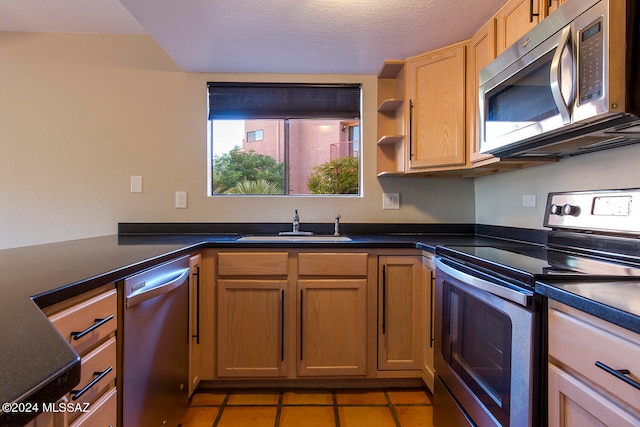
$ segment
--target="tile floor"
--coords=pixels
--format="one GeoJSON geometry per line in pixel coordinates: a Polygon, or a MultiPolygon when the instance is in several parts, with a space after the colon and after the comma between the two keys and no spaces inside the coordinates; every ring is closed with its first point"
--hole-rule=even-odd
{"type": "Polygon", "coordinates": [[[181,427],[366,427],[432,427],[432,396],[427,389],[385,389],[356,391],[350,390],[327,390],[309,391],[305,390],[285,391],[199,391],[192,396],[190,406],[182,422],[181,427]]]}

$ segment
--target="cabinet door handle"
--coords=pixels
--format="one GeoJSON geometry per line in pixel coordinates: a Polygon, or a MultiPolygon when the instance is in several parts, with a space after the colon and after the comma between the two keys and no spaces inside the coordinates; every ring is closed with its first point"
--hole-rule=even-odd
{"type": "Polygon", "coordinates": [[[303,358],[303,328],[304,330],[303,323],[303,290],[300,290],[300,359],[302,362],[303,358]]]}
{"type": "Polygon", "coordinates": [[[640,383],[627,376],[631,373],[628,369],[620,369],[616,370],[599,361],[595,361],[595,365],[610,374],[639,390],[640,390],[640,383]]]}
{"type": "Polygon", "coordinates": [[[95,377],[93,380],[80,390],[72,390],[71,392],[73,395],[71,399],[75,401],[88,391],[103,378],[107,375],[112,371],[112,367],[110,366],[102,372],[94,372],[95,377]]]}
{"type": "Polygon", "coordinates": [[[192,338],[196,338],[196,344],[200,344],[200,265],[196,265],[196,271],[192,274],[196,279],[196,331],[192,338]]]}
{"type": "Polygon", "coordinates": [[[284,306],[285,302],[285,291],[281,289],[281,361],[284,361],[284,318],[285,310],[284,306]]]}
{"type": "Polygon", "coordinates": [[[429,322],[430,328],[430,348],[433,348],[434,342],[434,338],[433,305],[434,307],[433,301],[434,289],[435,279],[435,275],[433,271],[430,271],[430,309],[429,313],[430,318],[429,322]]]}
{"type": "Polygon", "coordinates": [[[534,0],[530,0],[530,17],[529,22],[532,23],[534,17],[539,17],[540,15],[538,11],[538,13],[534,13],[533,9],[534,5],[534,0]]]}
{"type": "Polygon", "coordinates": [[[382,334],[384,335],[386,332],[386,265],[383,265],[382,268],[382,323],[382,334]]]}
{"type": "Polygon", "coordinates": [[[412,100],[410,98],[409,103],[410,107],[409,116],[409,159],[411,162],[413,155],[412,145],[413,133],[413,111],[414,105],[412,100]]]}
{"type": "Polygon", "coordinates": [[[100,319],[99,318],[94,320],[94,324],[82,331],[78,332],[71,332],[70,334],[73,340],[78,340],[106,323],[114,318],[114,314],[112,314],[104,318],[100,319]]]}

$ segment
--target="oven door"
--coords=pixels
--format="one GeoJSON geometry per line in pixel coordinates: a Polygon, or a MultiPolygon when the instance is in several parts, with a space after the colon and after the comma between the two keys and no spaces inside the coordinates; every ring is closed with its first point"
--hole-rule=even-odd
{"type": "MultiPolygon", "coordinates": [[[[535,386],[534,369],[536,362],[534,355],[535,326],[536,318],[535,313],[525,307],[533,298],[530,292],[516,290],[510,287],[461,271],[467,267],[456,266],[454,261],[438,259],[436,263],[436,275],[435,366],[437,374],[447,390],[459,404],[463,413],[477,425],[486,426],[532,426],[535,386]]],[[[434,404],[434,425],[443,426],[449,423],[440,416],[438,406],[434,404]]]]}

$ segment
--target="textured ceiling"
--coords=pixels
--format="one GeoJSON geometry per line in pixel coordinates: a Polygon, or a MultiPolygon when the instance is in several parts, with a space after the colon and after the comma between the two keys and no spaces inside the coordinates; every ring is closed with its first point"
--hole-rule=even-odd
{"type": "Polygon", "coordinates": [[[384,59],[401,59],[470,37],[506,0],[470,1],[466,0],[153,0],[19,0],[0,0],[0,31],[98,32],[107,33],[150,34],[165,51],[186,71],[219,72],[315,73],[376,74],[384,59]]]}

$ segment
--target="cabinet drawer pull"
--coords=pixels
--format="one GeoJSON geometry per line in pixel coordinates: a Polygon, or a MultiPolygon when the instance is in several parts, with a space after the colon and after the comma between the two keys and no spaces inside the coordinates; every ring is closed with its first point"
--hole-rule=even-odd
{"type": "Polygon", "coordinates": [[[112,371],[112,367],[110,366],[102,372],[93,372],[96,376],[93,380],[80,390],[72,390],[71,393],[73,394],[72,399],[74,401],[81,397],[85,393],[90,390],[93,386],[112,371]]]}
{"type": "Polygon", "coordinates": [[[627,369],[622,369],[616,370],[599,361],[595,361],[595,365],[610,374],[630,385],[639,390],[640,390],[640,383],[639,383],[626,375],[630,375],[630,371],[627,369]]]}
{"type": "Polygon", "coordinates": [[[113,314],[101,319],[95,319],[94,321],[95,323],[91,326],[84,330],[80,332],[71,332],[70,334],[72,338],[73,336],[73,340],[78,340],[114,318],[113,314]]]}

